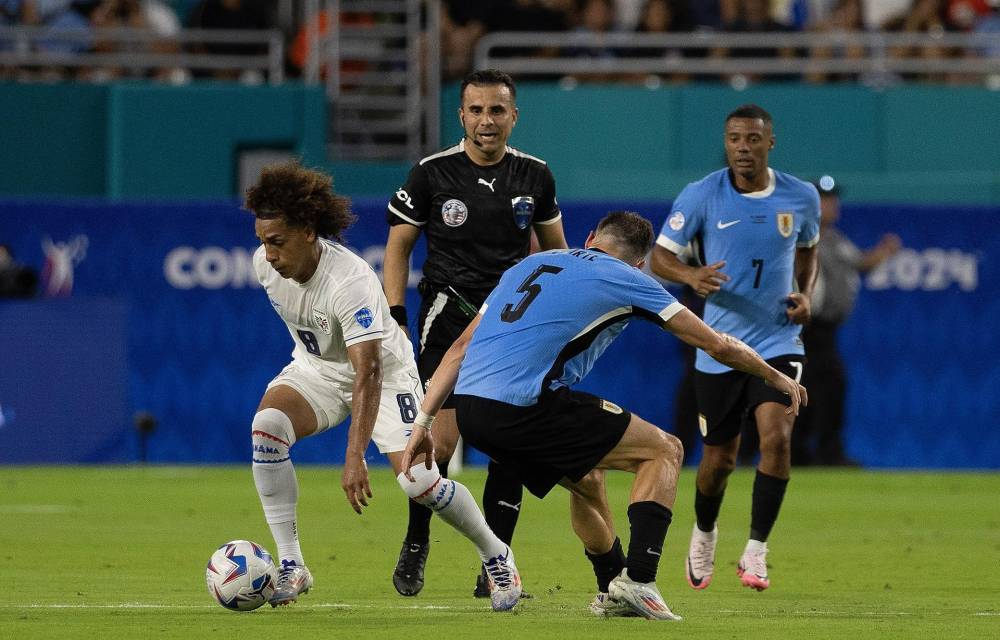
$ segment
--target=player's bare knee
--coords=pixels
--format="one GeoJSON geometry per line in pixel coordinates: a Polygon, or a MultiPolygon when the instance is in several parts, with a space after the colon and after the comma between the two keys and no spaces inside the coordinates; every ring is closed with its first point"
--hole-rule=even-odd
{"type": "Polygon", "coordinates": [[[683,458],[683,445],[674,435],[658,430],[651,446],[651,457],[661,461],[671,466],[679,467],[683,458]]]}
{"type": "Polygon", "coordinates": [[[789,438],[779,436],[770,438],[762,439],[760,445],[760,450],[762,458],[778,461],[783,460],[790,459],[791,451],[791,443],[789,438]]]}
{"type": "Polygon", "coordinates": [[[570,490],[579,497],[590,502],[595,502],[600,501],[604,490],[604,473],[602,470],[594,469],[577,482],[569,485],[570,490]]]}

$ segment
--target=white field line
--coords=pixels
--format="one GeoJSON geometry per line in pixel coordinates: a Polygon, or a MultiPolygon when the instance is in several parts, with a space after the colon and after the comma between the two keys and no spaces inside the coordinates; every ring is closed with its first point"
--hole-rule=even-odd
{"type": "MultiPolygon", "coordinates": [[[[134,603],[100,604],[66,603],[26,604],[8,604],[0,603],[0,609],[125,609],[176,610],[207,609],[221,609],[216,605],[179,605],[133,602],[134,603]]],[[[458,607],[446,605],[390,605],[334,603],[317,603],[311,604],[297,603],[294,609],[321,609],[325,608],[344,609],[386,609],[409,610],[442,610],[475,611],[486,610],[488,607],[458,607]]]]}
{"type": "MultiPolygon", "coordinates": [[[[170,610],[219,609],[217,605],[178,605],[134,602],[111,604],[53,603],[6,604],[0,602],[0,610],[5,609],[33,610],[46,609],[105,609],[170,610]]],[[[773,612],[754,610],[736,610],[724,609],[717,612],[724,615],[740,615],[750,617],[779,617],[783,616],[810,617],[874,617],[899,618],[916,615],[914,613],[899,611],[832,611],[820,610],[773,612]]],[[[293,609],[335,609],[450,610],[458,612],[479,612],[489,610],[484,606],[417,605],[353,604],[349,603],[297,603],[293,609]]],[[[972,616],[987,617],[1000,616],[1000,612],[987,611],[967,614],[972,616]]],[[[940,612],[925,612],[919,614],[923,616],[939,616],[944,614],[940,612]]]]}
{"type": "Polygon", "coordinates": [[[0,513],[5,514],[61,514],[78,511],[77,507],[67,505],[47,504],[23,504],[19,505],[13,504],[0,504],[0,513]]]}

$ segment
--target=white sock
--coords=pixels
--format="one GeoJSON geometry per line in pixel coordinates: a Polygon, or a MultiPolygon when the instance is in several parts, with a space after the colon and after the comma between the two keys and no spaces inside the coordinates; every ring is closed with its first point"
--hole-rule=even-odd
{"type": "Polygon", "coordinates": [[[472,541],[476,548],[483,562],[508,552],[508,546],[499,539],[488,526],[473,496],[465,486],[453,480],[441,477],[436,465],[429,472],[421,462],[410,469],[416,481],[412,483],[401,473],[396,477],[401,487],[412,499],[430,508],[446,522],[472,541]]]}
{"type": "Polygon", "coordinates": [[[745,552],[760,553],[767,553],[767,546],[765,542],[749,539],[745,548],[745,552]]]}
{"type": "Polygon", "coordinates": [[[289,454],[289,448],[296,441],[291,422],[283,412],[269,408],[260,412],[254,417],[252,429],[253,453],[252,469],[255,483],[266,519],[277,547],[277,558],[283,563],[293,562],[301,566],[304,562],[298,538],[296,519],[296,509],[298,493],[297,479],[289,454]]]}

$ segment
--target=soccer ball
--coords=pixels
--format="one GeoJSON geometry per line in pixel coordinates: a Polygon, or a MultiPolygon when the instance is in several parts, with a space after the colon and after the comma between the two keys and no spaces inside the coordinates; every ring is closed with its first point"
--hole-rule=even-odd
{"type": "Polygon", "coordinates": [[[234,540],[219,547],[210,558],[206,571],[206,580],[208,591],[219,604],[228,609],[236,611],[248,611],[256,609],[266,603],[274,592],[277,576],[277,571],[269,552],[254,542],[243,540],[234,540]]]}

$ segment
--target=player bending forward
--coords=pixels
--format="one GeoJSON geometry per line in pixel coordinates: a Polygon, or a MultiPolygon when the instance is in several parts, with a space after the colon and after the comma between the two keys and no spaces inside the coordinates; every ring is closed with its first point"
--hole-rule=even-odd
{"type": "Polygon", "coordinates": [[[313,586],[313,578],[302,557],[296,522],[298,483],[288,451],[296,441],[333,427],[352,415],[341,484],[349,503],[359,515],[372,496],[364,454],[371,439],[387,456],[404,492],[413,500],[428,507],[473,542],[491,577],[491,597],[493,610],[509,610],[518,602],[521,586],[512,551],[491,532],[467,487],[441,476],[435,464],[425,465],[422,457],[413,460],[413,469],[402,468],[402,454],[423,396],[411,346],[391,316],[379,280],[367,263],[338,242],[353,220],[347,200],[333,193],[331,177],[292,162],[267,168],[247,194],[246,207],[255,217],[255,232],[262,245],[254,254],[254,268],[272,306],[286,324],[295,344],[291,362],[269,384],[252,422],[253,474],[266,519],[276,543],[281,567],[271,606],[291,603],[313,586]]]}
{"type": "Polygon", "coordinates": [[[757,353],[738,340],[712,330],[640,269],[653,241],[652,224],[633,212],[614,212],[605,217],[588,239],[585,249],[547,251],[529,256],[505,272],[475,319],[445,355],[432,380],[404,456],[404,468],[410,456],[433,452],[430,423],[453,387],[458,428],[467,442],[502,464],[514,465],[527,489],[542,498],[558,483],[571,490],[571,520],[597,576],[599,592],[590,609],[598,615],[640,615],[650,619],[677,620],[658,591],[655,579],[675,496],[682,451],[679,440],[611,402],[572,389],[634,316],[650,320],[725,364],[759,377],[790,398],[790,414],[806,399],[804,388],[762,360],[757,353]],[[626,557],[616,534],[600,474],[604,468],[635,473],[628,510],[631,534],[626,557]]]}

